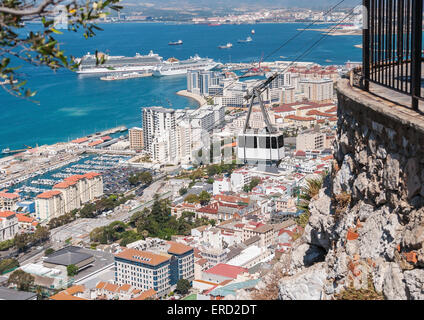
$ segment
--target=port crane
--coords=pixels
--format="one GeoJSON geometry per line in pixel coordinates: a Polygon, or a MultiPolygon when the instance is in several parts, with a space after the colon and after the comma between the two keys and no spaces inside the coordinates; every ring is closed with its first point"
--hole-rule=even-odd
{"type": "Polygon", "coordinates": [[[259,84],[246,94],[245,99],[249,101],[250,99],[248,111],[244,125],[243,130],[239,135],[237,139],[237,154],[238,158],[243,160],[244,163],[256,164],[267,167],[277,167],[279,163],[284,156],[284,137],[271,123],[261,95],[267,88],[269,84],[279,76],[279,72],[275,73],[265,81],[259,84]],[[265,122],[265,126],[262,130],[250,128],[249,123],[250,117],[252,112],[255,99],[258,99],[261,111],[265,122]]]}

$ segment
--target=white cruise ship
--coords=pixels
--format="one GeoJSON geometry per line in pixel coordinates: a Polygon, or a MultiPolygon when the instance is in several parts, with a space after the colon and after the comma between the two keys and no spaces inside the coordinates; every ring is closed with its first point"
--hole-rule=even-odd
{"type": "Polygon", "coordinates": [[[192,69],[208,71],[219,65],[211,59],[207,58],[201,58],[197,55],[193,56],[195,57],[190,57],[190,59],[180,61],[174,58],[169,59],[161,65],[154,69],[153,75],[158,76],[163,76],[180,75],[187,74],[187,71],[192,69]]]}
{"type": "Polygon", "coordinates": [[[105,62],[100,65],[96,65],[96,55],[88,53],[75,61],[81,64],[80,65],[77,73],[82,74],[97,74],[124,72],[132,72],[152,70],[163,63],[163,58],[157,54],[156,54],[152,51],[147,55],[140,55],[138,52],[134,57],[118,56],[110,56],[105,54],[105,62]]]}

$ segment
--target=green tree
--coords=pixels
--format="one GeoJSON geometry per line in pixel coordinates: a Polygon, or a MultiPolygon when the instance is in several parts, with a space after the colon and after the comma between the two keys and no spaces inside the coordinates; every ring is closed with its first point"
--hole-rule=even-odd
{"type": "Polygon", "coordinates": [[[10,259],[6,259],[0,260],[0,275],[14,268],[19,267],[19,263],[18,260],[12,258],[10,259]]]}
{"type": "Polygon", "coordinates": [[[56,251],[52,248],[47,248],[49,249],[46,249],[44,253],[46,257],[47,256],[50,255],[56,251]]]}
{"type": "Polygon", "coordinates": [[[200,201],[201,205],[205,205],[210,202],[211,198],[211,195],[207,192],[204,190],[199,194],[198,199],[200,201]]]}
{"type": "Polygon", "coordinates": [[[34,233],[34,240],[36,243],[41,242],[43,242],[49,239],[50,235],[49,229],[46,227],[39,225],[38,225],[34,233]]]}
{"type": "Polygon", "coordinates": [[[67,275],[71,277],[76,275],[78,272],[78,267],[76,265],[72,264],[71,264],[67,266],[67,275]]]}
{"type": "Polygon", "coordinates": [[[0,242],[0,251],[4,251],[9,249],[13,247],[15,244],[14,245],[14,240],[12,239],[8,240],[7,240],[0,242]]]}
{"type": "Polygon", "coordinates": [[[179,279],[177,283],[176,290],[174,290],[180,294],[184,295],[188,293],[190,288],[191,288],[190,282],[186,279],[179,279]]]}
{"type": "Polygon", "coordinates": [[[152,183],[153,179],[152,175],[149,171],[145,171],[141,173],[139,177],[139,180],[142,184],[149,185],[152,183]]]}
{"type": "Polygon", "coordinates": [[[14,241],[15,245],[19,252],[20,251],[25,251],[31,242],[32,238],[30,234],[26,233],[21,233],[23,234],[19,234],[15,235],[14,241]]]}
{"type": "Polygon", "coordinates": [[[18,269],[19,270],[16,270],[9,276],[8,280],[8,284],[13,284],[17,286],[18,290],[25,291],[29,291],[32,286],[33,286],[35,279],[31,274],[27,273],[22,270],[18,269]]]}
{"type": "Polygon", "coordinates": [[[190,203],[198,203],[200,202],[199,197],[195,194],[190,194],[185,197],[184,201],[190,203]]]}
{"type": "MultiPolygon", "coordinates": [[[[31,97],[36,94],[25,87],[26,81],[22,81],[25,77],[24,73],[15,73],[19,66],[19,60],[37,66],[46,66],[53,70],[64,68],[76,71],[78,65],[72,56],[68,57],[62,49],[59,41],[54,37],[63,33],[55,28],[54,19],[59,14],[58,5],[63,5],[63,12],[66,18],[66,24],[65,28],[69,31],[76,32],[82,29],[85,39],[95,35],[95,30],[103,30],[94,23],[98,19],[104,17],[109,14],[109,9],[119,11],[122,7],[116,5],[120,0],[95,1],[89,0],[83,2],[58,0],[23,1],[13,0],[5,0],[0,2],[0,79],[8,80],[9,84],[3,87],[14,96],[31,97]],[[42,20],[38,25],[28,25],[27,22],[42,20]]],[[[105,61],[105,57],[96,51],[96,63],[101,64],[105,61]]]]}
{"type": "Polygon", "coordinates": [[[182,187],[181,189],[180,187],[179,194],[182,196],[187,193],[188,189],[187,191],[187,188],[182,187]]]}

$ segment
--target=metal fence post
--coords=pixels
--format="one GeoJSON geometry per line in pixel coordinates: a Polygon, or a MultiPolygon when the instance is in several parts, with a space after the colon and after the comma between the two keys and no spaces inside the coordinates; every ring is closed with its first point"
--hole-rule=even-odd
{"type": "Polygon", "coordinates": [[[421,72],[422,50],[422,29],[423,7],[423,0],[414,0],[412,8],[412,40],[411,48],[412,46],[411,69],[411,83],[412,107],[414,110],[418,110],[418,98],[416,97],[421,97],[421,72]]]}
{"type": "Polygon", "coordinates": [[[363,5],[366,9],[366,12],[364,13],[365,17],[363,17],[363,51],[362,49],[363,57],[363,88],[365,91],[369,91],[370,68],[370,34],[369,27],[370,23],[369,19],[370,7],[370,0],[363,0],[363,5]]]}

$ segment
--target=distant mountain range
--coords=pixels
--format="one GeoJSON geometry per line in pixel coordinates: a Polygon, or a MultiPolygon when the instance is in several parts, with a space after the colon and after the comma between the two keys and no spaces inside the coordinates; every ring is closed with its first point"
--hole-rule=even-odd
{"type": "MultiPolygon", "coordinates": [[[[148,1],[140,0],[126,0],[122,3],[129,3],[135,5],[149,7],[155,7],[155,9],[166,8],[186,8],[209,9],[213,10],[223,8],[229,9],[234,8],[256,8],[260,7],[265,8],[276,8],[280,7],[293,8],[327,8],[337,3],[342,0],[261,0],[146,0],[148,1]]],[[[363,2],[359,0],[345,0],[343,4],[339,7],[352,7],[363,2]]]]}

